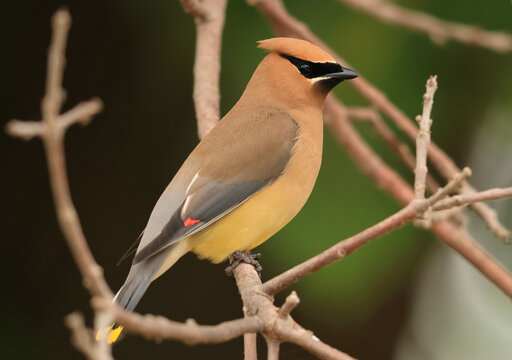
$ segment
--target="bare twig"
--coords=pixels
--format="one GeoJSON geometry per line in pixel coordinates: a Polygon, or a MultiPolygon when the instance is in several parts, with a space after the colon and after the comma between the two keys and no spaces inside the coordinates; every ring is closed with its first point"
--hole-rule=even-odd
{"type": "Polygon", "coordinates": [[[355,9],[366,13],[387,23],[404,27],[419,32],[427,34],[434,43],[443,44],[449,40],[457,41],[469,45],[477,46],[489,49],[498,52],[507,52],[512,51],[512,35],[504,32],[488,31],[479,28],[475,26],[460,24],[439,19],[431,15],[403,8],[386,0],[338,0],[341,2],[355,9]]]}
{"type": "Polygon", "coordinates": [[[222,322],[216,325],[198,325],[194,320],[190,319],[185,323],[176,322],[160,316],[146,315],[142,315],[135,313],[128,313],[117,307],[115,307],[114,314],[117,322],[124,326],[126,330],[132,333],[140,335],[148,339],[158,340],[178,340],[189,345],[219,343],[226,342],[243,335],[245,333],[254,333],[262,331],[263,324],[259,317],[250,317],[222,322]]]}
{"type": "Polygon", "coordinates": [[[423,110],[422,115],[417,117],[420,129],[416,138],[416,162],[414,187],[416,200],[421,200],[425,198],[426,180],[428,171],[427,166],[427,151],[430,141],[430,130],[432,122],[430,117],[433,104],[433,99],[435,92],[437,89],[437,76],[432,76],[427,80],[426,87],[426,91],[423,97],[423,110]]]}
{"type": "Polygon", "coordinates": [[[220,63],[222,36],[225,16],[225,9],[227,0],[204,0],[200,2],[197,0],[180,0],[186,12],[192,13],[196,18],[196,50],[194,66],[194,86],[193,95],[195,106],[198,129],[198,135],[201,140],[217,124],[220,118],[220,112],[219,108],[220,98],[219,86],[220,70],[220,63]]]}
{"type": "MultiPolygon", "coordinates": [[[[430,117],[433,105],[433,99],[435,92],[437,89],[437,76],[432,76],[427,80],[426,87],[426,91],[423,97],[423,108],[422,115],[418,115],[416,119],[420,129],[416,138],[416,163],[415,170],[414,193],[415,200],[422,200],[425,198],[426,182],[428,172],[427,163],[427,151],[430,141],[431,136],[430,129],[432,124],[432,120],[430,117]]],[[[431,220],[430,216],[425,217],[425,213],[421,214],[418,214],[418,218],[414,222],[415,225],[427,228],[429,228],[431,224],[431,220]]]]}
{"type": "MultiPolygon", "coordinates": [[[[126,312],[112,302],[112,293],[86,242],[70,193],[65,164],[64,145],[65,129],[76,122],[84,123],[102,109],[101,101],[96,99],[80,104],[66,113],[59,115],[65,97],[62,83],[65,47],[70,21],[69,12],[60,9],[54,16],[52,23],[54,29],[49,54],[46,92],[42,102],[42,122],[11,122],[7,129],[11,134],[23,138],[42,137],[45,147],[56,210],[60,226],[84,280],[84,284],[93,297],[92,304],[95,314],[95,332],[115,320],[129,331],[154,339],[176,339],[188,344],[224,342],[245,334],[247,354],[252,351],[255,360],[255,334],[261,332],[269,345],[269,359],[277,359],[279,354],[279,344],[284,341],[296,343],[321,359],[350,360],[350,356],[321,342],[318,338],[295,322],[289,314],[300,301],[293,291],[280,309],[273,305],[272,294],[282,289],[306,275],[345,256],[371,240],[411,220],[416,216],[443,202],[457,206],[511,195],[510,189],[494,189],[480,195],[442,199],[463,183],[470,170],[465,170],[428,199],[413,199],[413,190],[377,157],[358,136],[346,121],[346,113],[340,105],[330,99],[327,106],[334,118],[330,123],[333,132],[346,147],[363,171],[375,180],[377,184],[407,206],[400,211],[376,225],[338,244],[262,285],[261,280],[252,266],[245,264],[238,265],[234,273],[244,306],[244,318],[209,326],[198,325],[191,319],[184,323],[175,322],[165,318],[126,312]]],[[[184,8],[198,18],[198,52],[196,56],[196,64],[213,55],[218,64],[220,47],[220,37],[226,0],[182,1],[184,8]],[[201,24],[216,23],[217,34],[207,40],[205,28],[200,28],[201,24]],[[209,51],[206,41],[213,41],[216,49],[209,51]],[[220,12],[222,19],[215,18],[220,12]]],[[[461,239],[453,235],[454,226],[444,220],[432,226],[433,231],[441,237],[443,241],[465,257],[512,298],[512,276],[475,244],[467,239],[461,239]]],[[[194,94],[201,137],[218,121],[218,74],[220,67],[213,67],[208,74],[204,73],[206,83],[216,86],[216,91],[202,89],[194,94]]],[[[106,342],[95,342],[80,315],[73,314],[65,321],[72,330],[72,343],[90,359],[111,360],[110,347],[106,342]]],[[[274,18],[274,24],[286,30],[290,27],[315,37],[289,16],[278,1],[280,18],[274,18]]],[[[259,4],[272,4],[267,0],[260,0],[259,4]]],[[[196,70],[196,88],[199,74],[196,70]]]]}
{"type": "Polygon", "coordinates": [[[84,276],[84,285],[95,294],[112,298],[112,294],[102,275],[102,271],[95,261],[85,239],[75,208],[71,199],[66,170],[63,142],[63,128],[93,115],[102,109],[101,100],[94,99],[87,103],[83,103],[66,113],[64,119],[59,113],[65,93],[62,87],[63,70],[65,61],[64,57],[67,34],[71,21],[68,11],[60,9],[56,12],[52,20],[53,35],[48,58],[48,72],[46,88],[46,93],[42,101],[42,110],[43,120],[39,122],[29,122],[25,128],[23,123],[18,121],[10,122],[7,128],[12,135],[27,138],[29,131],[31,137],[37,135],[42,137],[47,155],[50,178],[59,223],[76,262],[81,272],[84,276]],[[40,132],[35,134],[35,130],[40,132]]]}
{"type": "MultiPolygon", "coordinates": [[[[50,180],[59,224],[73,256],[83,277],[85,287],[93,294],[103,298],[112,299],[112,293],[103,276],[101,267],[97,264],[88,246],[75,208],[71,198],[67,176],[64,151],[64,132],[67,126],[91,116],[101,110],[102,105],[101,101],[94,99],[69,111],[64,119],[59,114],[65,97],[62,83],[65,60],[65,51],[67,36],[71,23],[71,19],[67,10],[59,9],[52,18],[53,34],[48,56],[46,92],[41,104],[43,120],[38,124],[32,122],[26,125],[19,122],[11,122],[7,127],[8,131],[12,134],[26,139],[37,135],[43,139],[48,163],[50,180]]],[[[67,323],[74,329],[73,342],[87,357],[104,360],[111,359],[110,345],[106,344],[97,345],[91,338],[87,341],[83,323],[77,316],[72,316],[67,323]],[[85,350],[87,342],[91,348],[85,350]]],[[[110,315],[98,312],[96,314],[98,324],[107,319],[111,319],[110,315]]]]}
{"type": "Polygon", "coordinates": [[[286,319],[294,308],[297,307],[300,302],[300,300],[296,292],[292,291],[291,293],[286,299],[284,303],[279,310],[279,316],[280,316],[284,319],[286,319]]]}
{"type": "Polygon", "coordinates": [[[92,331],[86,327],[84,319],[82,314],[74,312],[66,316],[65,321],[66,324],[71,331],[71,342],[73,346],[85,355],[88,360],[96,360],[100,359],[97,352],[93,342],[92,331]]]}
{"type": "MultiPolygon", "coordinates": [[[[346,115],[349,119],[367,122],[371,124],[375,132],[384,140],[386,144],[399,159],[412,170],[414,171],[416,166],[416,159],[412,152],[407,144],[400,140],[384,121],[377,110],[373,108],[363,107],[345,107],[346,115]]],[[[426,184],[431,193],[435,192],[440,186],[432,176],[427,172],[426,184]]]]}
{"type": "Polygon", "coordinates": [[[288,287],[302,278],[332,263],[340,260],[370,241],[383,235],[396,228],[401,226],[414,218],[418,212],[416,205],[410,205],[382,221],[366,229],[359,233],[340,242],[319,254],[265,282],[262,289],[267,293],[273,295],[288,287]]]}
{"type": "Polygon", "coordinates": [[[451,193],[458,190],[464,183],[467,178],[470,177],[472,173],[470,167],[465,167],[461,173],[457,174],[453,179],[449,181],[447,185],[440,189],[430,197],[426,200],[429,207],[433,206],[436,203],[451,193]]]}
{"type": "Polygon", "coordinates": [[[442,210],[451,209],[454,207],[465,206],[472,203],[486,201],[497,200],[512,197],[512,186],[507,188],[496,188],[483,191],[476,193],[466,194],[453,196],[442,200],[433,206],[433,210],[438,211],[442,210]]]}
{"type": "MultiPolygon", "coordinates": [[[[384,140],[386,144],[399,159],[409,168],[414,171],[416,167],[416,160],[408,145],[400,140],[384,121],[376,109],[365,107],[343,107],[348,119],[366,122],[370,123],[377,134],[384,140]]],[[[445,220],[451,217],[460,224],[464,224],[468,221],[462,212],[462,208],[458,208],[456,209],[451,209],[450,213],[440,214],[436,214],[435,219],[433,216],[432,220],[445,220]]],[[[426,182],[426,186],[430,193],[437,191],[440,187],[436,180],[427,172],[426,182]]]]}
{"type": "MultiPolygon", "coordinates": [[[[102,101],[96,97],[88,101],[79,103],[73,108],[60,116],[60,120],[55,125],[59,133],[65,132],[67,128],[76,123],[86,125],[92,117],[102,111],[103,105],[102,101]]],[[[40,137],[45,136],[44,133],[48,128],[42,121],[31,121],[11,120],[6,125],[5,129],[8,134],[12,136],[18,137],[24,140],[29,140],[35,137],[40,137]]]]}

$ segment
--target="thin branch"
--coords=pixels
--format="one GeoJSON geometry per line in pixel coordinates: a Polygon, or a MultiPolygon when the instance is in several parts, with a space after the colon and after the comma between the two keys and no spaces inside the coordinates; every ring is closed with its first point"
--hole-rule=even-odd
{"type": "MultiPolygon", "coordinates": [[[[76,122],[83,121],[83,117],[89,117],[101,110],[103,104],[98,99],[94,99],[69,111],[64,119],[59,114],[65,97],[62,83],[65,61],[65,51],[68,32],[71,24],[71,18],[67,10],[59,9],[52,18],[52,39],[48,55],[46,93],[41,103],[42,120],[37,127],[33,121],[26,125],[16,121],[8,124],[7,130],[12,134],[26,139],[37,135],[43,139],[48,164],[50,180],[58,221],[76,263],[83,277],[84,286],[94,295],[111,300],[113,295],[104,278],[101,267],[96,263],[87,243],[75,208],[71,198],[65,163],[64,140],[64,131],[66,127],[76,122]]],[[[91,336],[85,341],[86,333],[84,324],[77,316],[73,316],[67,320],[73,331],[73,344],[89,358],[101,360],[108,360],[112,359],[110,346],[106,344],[96,344],[91,336]]],[[[96,323],[100,325],[103,321],[112,320],[111,315],[96,311],[96,323]]]]}
{"type": "MultiPolygon", "coordinates": [[[[399,159],[411,169],[414,170],[416,163],[415,157],[411,151],[408,145],[401,141],[386,124],[376,109],[365,107],[346,107],[343,105],[348,119],[370,123],[377,134],[383,139],[386,144],[399,159]]],[[[434,187],[436,191],[439,186],[429,175],[426,182],[432,181],[430,188],[432,190],[434,187]]]]}
{"type": "Polygon", "coordinates": [[[100,359],[96,350],[94,342],[92,335],[92,331],[86,327],[84,319],[82,314],[75,312],[67,315],[65,319],[65,323],[71,332],[71,342],[74,347],[84,354],[85,357],[89,360],[96,360],[100,359]]]}
{"type": "Polygon", "coordinates": [[[198,129],[198,135],[201,140],[217,124],[220,118],[220,110],[219,106],[220,100],[219,84],[220,74],[220,62],[222,38],[222,30],[223,30],[227,0],[204,0],[200,2],[197,0],[180,0],[185,11],[190,13],[196,17],[196,38],[196,50],[194,66],[194,84],[193,97],[195,106],[198,129]]]}
{"type": "Polygon", "coordinates": [[[59,115],[62,105],[65,99],[65,92],[62,86],[63,75],[66,61],[65,54],[68,33],[71,25],[71,18],[68,11],[64,9],[59,9],[52,18],[52,38],[48,54],[47,69],[46,90],[45,95],[42,101],[42,110],[43,120],[47,122],[49,126],[56,128],[57,119],[59,115]]]}
{"type": "MultiPolygon", "coordinates": [[[[481,202],[477,202],[471,204],[472,209],[479,215],[486,225],[490,231],[491,231],[505,244],[510,245],[512,241],[512,234],[509,229],[508,229],[502,225],[498,218],[496,210],[481,202]]],[[[476,190],[469,184],[467,182],[462,188],[459,192],[463,195],[477,194],[476,190]]]]}
{"type": "Polygon", "coordinates": [[[453,179],[449,181],[447,185],[440,189],[430,197],[427,200],[427,205],[430,207],[437,203],[439,201],[447,196],[451,193],[457,191],[461,187],[462,187],[466,179],[471,176],[472,173],[470,167],[465,167],[461,173],[457,174],[453,179]]]}
{"type": "Polygon", "coordinates": [[[300,300],[296,292],[292,291],[290,295],[286,298],[284,303],[279,310],[279,316],[284,319],[288,317],[295,307],[297,307],[300,302],[300,300]]]}
{"type": "Polygon", "coordinates": [[[487,31],[475,26],[460,24],[439,19],[431,15],[416,11],[410,10],[384,0],[338,0],[350,7],[368,14],[390,24],[404,27],[418,32],[427,34],[434,43],[439,44],[443,44],[449,40],[457,41],[469,45],[473,45],[489,49],[498,52],[508,52],[512,51],[512,35],[504,32],[491,31],[487,31]]]}
{"type": "MultiPolygon", "coordinates": [[[[67,112],[59,116],[59,120],[55,125],[59,133],[65,132],[71,125],[78,123],[82,125],[86,125],[91,121],[92,117],[102,111],[103,107],[103,103],[99,98],[94,98],[88,101],[79,103],[73,108],[67,112]]],[[[6,133],[14,137],[18,137],[24,140],[29,140],[35,137],[44,137],[48,127],[40,121],[23,121],[14,119],[7,123],[5,129],[6,133]]]]}
{"type": "Polygon", "coordinates": [[[416,205],[409,205],[391,216],[353,236],[346,239],[338,243],[317,255],[265,282],[262,289],[268,294],[273,295],[279,292],[298,281],[302,278],[313,273],[326,266],[342,259],[370,241],[379,237],[401,226],[414,218],[418,212],[416,205]]]}
{"type": "Polygon", "coordinates": [[[164,317],[149,315],[142,315],[135,313],[129,313],[117,307],[113,310],[116,321],[125,327],[126,330],[132,333],[140,335],[148,339],[152,339],[157,341],[164,340],[178,340],[188,345],[219,343],[226,342],[243,335],[245,333],[254,333],[262,331],[263,327],[263,322],[257,317],[250,317],[222,322],[216,325],[198,325],[194,320],[190,319],[183,323],[170,320],[164,317]]]}
{"type": "MultiPolygon", "coordinates": [[[[400,140],[384,121],[376,109],[365,107],[343,107],[348,119],[358,121],[367,122],[371,124],[375,132],[383,139],[386,144],[396,156],[399,159],[409,168],[414,171],[416,167],[416,159],[408,145],[400,140]]],[[[458,208],[456,209],[452,209],[449,213],[435,215],[436,221],[443,220],[453,217],[459,224],[463,224],[467,222],[467,219],[462,212],[462,208],[458,208]]],[[[426,186],[430,193],[435,193],[440,187],[436,180],[427,172],[426,182],[426,186]]]]}
{"type": "Polygon", "coordinates": [[[88,102],[79,105],[61,116],[59,114],[62,104],[64,91],[62,87],[63,70],[65,62],[64,56],[67,34],[72,20],[67,10],[59,9],[52,18],[53,35],[48,57],[48,72],[46,88],[46,93],[42,101],[42,112],[43,118],[41,122],[31,122],[25,123],[13,120],[6,127],[11,135],[24,138],[36,136],[42,137],[45,147],[48,163],[50,179],[59,224],[76,262],[81,272],[84,276],[84,284],[93,294],[111,298],[112,294],[102,275],[102,270],[97,264],[87,244],[81,225],[71,198],[66,170],[63,139],[63,128],[90,117],[103,109],[100,99],[93,99],[88,102]]]}
{"type": "Polygon", "coordinates": [[[507,188],[496,188],[483,191],[476,193],[466,194],[453,196],[442,200],[432,207],[435,212],[436,211],[450,209],[454,207],[465,206],[477,202],[497,200],[512,197],[512,186],[507,188]]]}
{"type": "Polygon", "coordinates": [[[416,139],[416,162],[414,187],[416,200],[421,200],[425,198],[426,180],[428,171],[427,164],[427,151],[430,141],[431,134],[430,131],[432,121],[430,117],[433,105],[433,98],[437,88],[437,76],[432,76],[427,80],[426,87],[426,91],[423,97],[423,110],[422,115],[417,118],[420,130],[416,139]]]}

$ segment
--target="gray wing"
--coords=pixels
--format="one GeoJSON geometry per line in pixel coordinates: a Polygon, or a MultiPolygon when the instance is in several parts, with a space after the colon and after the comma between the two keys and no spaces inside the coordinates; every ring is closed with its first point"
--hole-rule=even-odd
{"type": "Polygon", "coordinates": [[[180,240],[205,228],[240,205],[272,182],[282,173],[291,157],[298,129],[297,123],[288,115],[282,113],[274,114],[267,113],[254,117],[259,120],[242,123],[243,127],[236,123],[229,123],[229,119],[223,119],[197,147],[183,166],[185,167],[189,161],[202,161],[199,170],[188,185],[184,198],[157,236],[139,248],[133,261],[134,264],[141,262],[180,240]],[[255,140],[253,136],[254,131],[264,131],[263,137],[255,140]],[[230,131],[227,137],[225,132],[221,139],[218,135],[223,131],[230,131]]]}

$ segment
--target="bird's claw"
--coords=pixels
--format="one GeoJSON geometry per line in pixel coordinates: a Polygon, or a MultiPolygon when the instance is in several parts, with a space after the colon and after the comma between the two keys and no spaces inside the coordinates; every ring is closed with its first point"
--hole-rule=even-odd
{"type": "Polygon", "coordinates": [[[257,259],[261,257],[261,253],[252,254],[249,252],[245,252],[237,251],[229,256],[229,260],[230,264],[225,270],[226,276],[232,277],[236,268],[242,262],[252,265],[255,269],[260,277],[261,277],[262,266],[260,264],[257,259]]]}

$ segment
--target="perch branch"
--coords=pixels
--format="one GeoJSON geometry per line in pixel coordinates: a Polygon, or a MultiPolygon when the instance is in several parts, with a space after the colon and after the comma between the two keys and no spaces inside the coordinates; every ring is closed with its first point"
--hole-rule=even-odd
{"type": "MultiPolygon", "coordinates": [[[[280,342],[290,342],[299,345],[314,355],[321,359],[344,360],[354,359],[346,354],[322,342],[310,331],[306,330],[294,321],[290,315],[285,318],[279,315],[280,310],[273,303],[273,298],[263,291],[261,280],[252,265],[241,263],[234,271],[234,275],[238,286],[247,318],[257,317],[264,323],[262,332],[265,338],[280,342]]],[[[272,344],[272,350],[275,354],[275,344],[272,344]]]]}
{"type": "Polygon", "coordinates": [[[339,2],[390,24],[404,27],[414,31],[427,34],[434,43],[439,44],[443,44],[450,40],[457,41],[464,44],[482,47],[498,52],[508,52],[512,51],[512,35],[504,32],[492,31],[487,31],[475,26],[460,24],[439,19],[431,15],[401,7],[386,0],[339,0],[339,2]]]}

